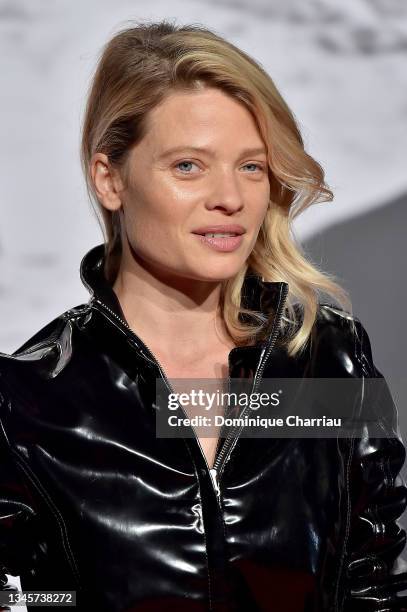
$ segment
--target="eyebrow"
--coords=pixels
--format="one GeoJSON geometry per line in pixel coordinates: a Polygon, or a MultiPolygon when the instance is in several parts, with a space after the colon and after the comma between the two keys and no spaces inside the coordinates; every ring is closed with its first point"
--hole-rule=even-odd
{"type": "MultiPolygon", "coordinates": [[[[206,153],[215,158],[216,154],[212,149],[208,148],[192,146],[185,146],[181,145],[169,149],[163,152],[158,158],[159,159],[167,158],[169,156],[175,153],[181,152],[192,151],[202,153],[206,153]]],[[[248,156],[260,154],[264,154],[267,155],[267,150],[263,147],[259,147],[255,148],[248,148],[242,151],[240,156],[248,156]]]]}

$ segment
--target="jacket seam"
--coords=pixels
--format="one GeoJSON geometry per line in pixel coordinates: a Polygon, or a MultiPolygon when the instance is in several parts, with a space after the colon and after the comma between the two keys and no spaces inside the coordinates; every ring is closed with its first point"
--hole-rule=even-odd
{"type": "MultiPolygon", "coordinates": [[[[364,365],[362,362],[362,352],[363,332],[361,327],[361,337],[359,337],[356,325],[355,324],[355,329],[353,334],[354,346],[354,351],[355,357],[358,362],[362,368],[362,372],[366,373],[365,363],[364,365]]],[[[355,318],[355,321],[359,322],[357,318],[355,318]]]]}
{"type": "Polygon", "coordinates": [[[153,361],[152,361],[148,355],[146,355],[142,347],[138,344],[134,338],[129,335],[126,330],[122,328],[103,310],[93,303],[90,308],[92,309],[100,314],[104,317],[117,329],[121,332],[126,339],[129,344],[137,349],[144,359],[154,366],[158,365],[153,361]]]}
{"type": "MultiPolygon", "coordinates": [[[[346,472],[346,491],[347,499],[346,524],[344,542],[338,569],[338,573],[335,590],[335,599],[334,608],[335,612],[342,612],[343,606],[344,594],[342,594],[342,600],[339,604],[339,586],[342,575],[345,557],[347,553],[347,547],[349,539],[351,516],[351,500],[349,478],[350,476],[351,464],[354,452],[355,438],[352,436],[350,449],[348,457],[346,472]]],[[[362,371],[366,371],[360,359],[357,338],[360,342],[360,347],[362,346],[361,341],[358,337],[356,327],[353,334],[354,346],[354,353],[355,357],[362,367],[362,371]]]]}
{"type": "Polygon", "coordinates": [[[79,586],[81,586],[80,576],[77,564],[69,541],[68,530],[60,512],[55,503],[51,498],[38,478],[27,465],[25,461],[14,448],[10,447],[10,451],[16,458],[16,460],[25,474],[37,491],[47,504],[54,516],[60,529],[62,537],[62,543],[67,559],[79,586]]]}
{"type": "Polygon", "coordinates": [[[6,432],[2,421],[0,418],[0,424],[3,438],[5,441],[11,455],[15,457],[16,462],[34,487],[47,504],[55,518],[60,529],[62,537],[62,544],[69,564],[79,586],[81,585],[80,577],[76,562],[70,545],[66,526],[60,513],[55,504],[39,480],[32,471],[26,464],[24,459],[20,455],[11,445],[6,432]]]}
{"type": "MultiPolygon", "coordinates": [[[[360,351],[360,355],[361,359],[359,360],[365,373],[365,378],[377,378],[377,372],[376,374],[374,363],[370,361],[366,355],[363,350],[363,342],[365,333],[361,324],[361,334],[360,351]],[[363,359],[367,367],[363,367],[362,361],[363,359]]],[[[391,434],[386,431],[386,437],[388,442],[392,445],[397,445],[397,442],[391,434]]],[[[388,466],[387,478],[392,482],[393,478],[388,458],[387,462],[388,466]]],[[[383,472],[386,477],[385,469],[383,465],[383,472]]],[[[387,485],[388,480],[386,480],[387,485]]],[[[396,410],[397,413],[397,407],[396,410]]]]}
{"type": "Polygon", "coordinates": [[[339,584],[341,579],[349,536],[351,519],[351,501],[349,481],[349,477],[354,450],[354,445],[355,439],[352,438],[347,464],[346,475],[346,489],[347,501],[346,524],[345,534],[343,547],[338,569],[338,573],[335,591],[335,612],[341,612],[343,608],[343,602],[341,602],[341,606],[339,608],[339,584]]]}
{"type": "Polygon", "coordinates": [[[371,365],[368,359],[363,350],[364,335],[365,336],[363,327],[359,319],[355,318],[356,321],[360,323],[360,332],[361,334],[360,339],[356,332],[354,335],[354,339],[355,355],[358,362],[359,362],[366,377],[368,377],[374,373],[371,368],[371,365]],[[358,348],[357,337],[359,340],[359,346],[358,348]]]}

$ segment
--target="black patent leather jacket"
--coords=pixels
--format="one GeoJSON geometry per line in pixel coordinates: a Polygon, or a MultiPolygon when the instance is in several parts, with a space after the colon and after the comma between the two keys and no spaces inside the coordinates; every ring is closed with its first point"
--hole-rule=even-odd
{"type": "MultiPolygon", "coordinates": [[[[7,589],[7,575],[19,575],[24,591],[77,591],[77,610],[225,612],[350,612],[407,610],[407,598],[400,594],[407,586],[407,573],[400,556],[405,544],[406,534],[397,521],[407,506],[407,490],[399,474],[406,453],[395,420],[383,420],[386,435],[345,439],[280,439],[237,436],[222,441],[211,473],[197,438],[157,438],[154,414],[155,380],[166,376],[152,354],[127,325],[117,297],[103,275],[103,244],[88,251],[81,263],[81,278],[91,295],[89,302],[68,310],[41,329],[12,355],[0,353],[0,573],[3,589],[7,589]]],[[[309,350],[294,358],[288,356],[280,337],[281,319],[289,285],[247,276],[243,292],[245,304],[271,315],[267,342],[233,349],[228,356],[230,378],[349,377],[383,377],[373,363],[369,338],[360,321],[337,309],[321,303],[309,350]]]]}

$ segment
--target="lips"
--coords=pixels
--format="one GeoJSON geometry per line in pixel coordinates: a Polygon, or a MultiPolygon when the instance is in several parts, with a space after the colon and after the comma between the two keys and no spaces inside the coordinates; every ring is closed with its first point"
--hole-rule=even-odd
{"type": "Polygon", "coordinates": [[[234,225],[217,225],[202,227],[195,229],[192,233],[200,235],[204,235],[210,233],[214,234],[221,233],[226,233],[234,235],[243,235],[246,231],[244,227],[240,225],[234,225]]]}
{"type": "Polygon", "coordinates": [[[231,235],[219,237],[210,236],[198,234],[193,234],[197,236],[197,240],[203,244],[205,248],[209,248],[216,251],[225,252],[231,252],[237,250],[241,245],[244,239],[242,235],[231,235]]]}

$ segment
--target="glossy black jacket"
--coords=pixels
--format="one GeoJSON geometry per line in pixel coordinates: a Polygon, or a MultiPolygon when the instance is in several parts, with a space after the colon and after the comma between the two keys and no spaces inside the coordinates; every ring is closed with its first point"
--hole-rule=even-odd
{"type": "MultiPolygon", "coordinates": [[[[272,612],[407,611],[407,599],[400,593],[407,588],[407,574],[401,558],[406,536],[398,521],[407,506],[407,491],[399,474],[406,454],[396,423],[398,415],[383,421],[387,436],[340,439],[290,439],[235,437],[220,442],[214,469],[211,473],[197,438],[156,438],[154,407],[156,378],[166,376],[150,351],[127,325],[117,297],[103,275],[103,244],[89,251],[81,262],[81,278],[91,295],[89,302],[72,308],[45,326],[12,355],[0,353],[1,462],[0,467],[0,576],[7,589],[7,574],[20,575],[23,590],[77,591],[77,610],[157,612],[162,611],[272,612]]],[[[357,318],[353,330],[349,314],[321,303],[309,350],[295,358],[289,357],[281,340],[281,322],[289,285],[247,275],[243,293],[244,304],[268,313],[270,326],[267,341],[231,350],[229,357],[230,378],[293,377],[383,377],[373,363],[369,337],[357,318]]]]}

